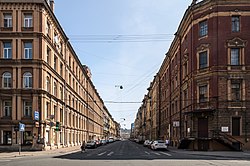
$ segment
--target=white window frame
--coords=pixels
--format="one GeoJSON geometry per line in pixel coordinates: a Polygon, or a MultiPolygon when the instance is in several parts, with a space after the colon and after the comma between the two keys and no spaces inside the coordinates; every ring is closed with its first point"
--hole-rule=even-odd
{"type": "Polygon", "coordinates": [[[24,117],[32,117],[32,101],[25,101],[23,102],[24,106],[23,109],[23,113],[24,117]]]}
{"type": "Polygon", "coordinates": [[[3,72],[2,79],[2,84],[3,88],[11,88],[11,87],[12,83],[11,85],[12,81],[12,77],[11,73],[7,72],[5,72],[4,74],[3,72]]]}
{"type": "Polygon", "coordinates": [[[9,28],[13,26],[12,19],[12,13],[4,13],[4,26],[5,28],[9,28]]]}
{"type": "Polygon", "coordinates": [[[30,13],[25,13],[24,16],[24,27],[29,28],[29,27],[33,27],[33,15],[30,13]]]}
{"type": "Polygon", "coordinates": [[[11,59],[12,57],[12,43],[10,42],[3,42],[3,58],[6,59],[11,59]],[[7,45],[8,44],[10,45],[7,45]]]}
{"type": "Polygon", "coordinates": [[[4,101],[3,102],[3,106],[4,116],[6,117],[10,117],[12,113],[12,101],[10,100],[6,100],[4,101]]]}
{"type": "Polygon", "coordinates": [[[23,87],[26,88],[32,88],[32,74],[29,72],[27,72],[23,74],[23,87]]]}
{"type": "Polygon", "coordinates": [[[32,50],[33,46],[32,42],[24,42],[24,59],[32,59],[32,50]]]}

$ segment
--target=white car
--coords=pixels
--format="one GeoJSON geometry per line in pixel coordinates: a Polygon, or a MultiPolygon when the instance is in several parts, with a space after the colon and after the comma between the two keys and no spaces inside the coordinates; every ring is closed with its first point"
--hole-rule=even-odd
{"type": "Polygon", "coordinates": [[[160,140],[156,140],[152,142],[154,143],[151,144],[151,149],[153,150],[162,149],[167,150],[167,146],[165,142],[166,141],[160,140]]]}
{"type": "Polygon", "coordinates": [[[145,140],[143,146],[147,147],[148,146],[150,145],[151,141],[149,140],[145,140]]]}

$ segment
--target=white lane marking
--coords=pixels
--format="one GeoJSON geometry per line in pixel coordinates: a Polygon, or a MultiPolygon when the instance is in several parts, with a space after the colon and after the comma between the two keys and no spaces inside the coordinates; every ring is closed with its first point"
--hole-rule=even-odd
{"type": "Polygon", "coordinates": [[[146,151],[144,152],[149,155],[150,155],[150,153],[146,151]]]}
{"type": "Polygon", "coordinates": [[[105,152],[98,154],[98,156],[101,156],[107,152],[105,150],[105,152]]]}
{"type": "Polygon", "coordinates": [[[161,153],[168,156],[173,156],[171,154],[164,152],[159,152],[161,153]]]}
{"type": "Polygon", "coordinates": [[[107,156],[111,156],[114,152],[113,151],[108,154],[107,155],[107,156]]]}
{"type": "Polygon", "coordinates": [[[162,155],[156,152],[152,152],[155,154],[159,156],[160,155],[162,155]]]}

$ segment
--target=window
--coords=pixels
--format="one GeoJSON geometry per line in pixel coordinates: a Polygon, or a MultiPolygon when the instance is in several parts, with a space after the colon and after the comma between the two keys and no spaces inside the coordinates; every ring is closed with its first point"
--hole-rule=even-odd
{"type": "Polygon", "coordinates": [[[10,117],[12,113],[12,102],[10,101],[4,101],[3,104],[4,110],[3,108],[4,112],[4,116],[6,117],[10,117]]]}
{"type": "Polygon", "coordinates": [[[241,88],[240,83],[232,83],[231,86],[231,90],[232,100],[235,101],[239,101],[241,99],[240,94],[240,86],[241,88]]]}
{"type": "Polygon", "coordinates": [[[240,30],[240,17],[238,16],[233,16],[232,19],[232,32],[239,32],[240,30]]]}
{"type": "Polygon", "coordinates": [[[208,91],[207,87],[208,89],[207,85],[202,85],[204,86],[199,86],[199,102],[206,102],[208,98],[208,91]]]}
{"type": "Polygon", "coordinates": [[[199,67],[200,69],[208,67],[207,58],[207,51],[205,51],[200,53],[199,54],[199,67]]]}
{"type": "Polygon", "coordinates": [[[10,13],[5,13],[4,16],[4,27],[7,28],[12,27],[12,14],[10,13]]]}
{"type": "Polygon", "coordinates": [[[49,120],[50,116],[50,103],[48,102],[46,102],[46,116],[49,120]]]}
{"type": "Polygon", "coordinates": [[[54,82],[54,95],[57,96],[57,84],[58,83],[54,82]]]}
{"type": "Polygon", "coordinates": [[[12,46],[11,42],[3,42],[3,58],[6,59],[11,59],[12,57],[12,46]]]}
{"type": "Polygon", "coordinates": [[[62,77],[63,73],[63,65],[64,64],[60,63],[60,74],[62,77]]]}
{"type": "Polygon", "coordinates": [[[33,14],[28,13],[24,14],[24,27],[30,28],[28,27],[33,27],[33,20],[32,15],[33,14]]]}
{"type": "Polygon", "coordinates": [[[51,58],[51,50],[48,46],[47,48],[47,63],[50,64],[51,58]]]}
{"type": "Polygon", "coordinates": [[[32,102],[30,101],[24,101],[24,117],[31,117],[32,115],[32,102]]]}
{"type": "Polygon", "coordinates": [[[47,76],[46,83],[47,87],[47,91],[50,92],[51,91],[50,86],[51,88],[50,82],[50,78],[51,77],[47,76]]]}
{"type": "Polygon", "coordinates": [[[71,87],[71,74],[69,74],[69,84],[71,87]]]}
{"type": "Polygon", "coordinates": [[[25,74],[24,72],[23,79],[23,87],[26,88],[32,88],[32,74],[28,72],[26,72],[25,74]]]}
{"type": "Polygon", "coordinates": [[[47,21],[46,29],[46,33],[49,37],[51,33],[51,25],[49,21],[47,21]]]}
{"type": "Polygon", "coordinates": [[[202,37],[207,35],[208,33],[208,29],[207,20],[200,22],[199,25],[199,36],[202,37]]]}
{"type": "Polygon", "coordinates": [[[32,59],[32,42],[24,42],[24,59],[32,59]]]}
{"type": "Polygon", "coordinates": [[[60,90],[60,99],[63,100],[63,87],[61,85],[60,90]]]}
{"type": "Polygon", "coordinates": [[[57,58],[55,54],[54,57],[54,70],[57,70],[57,58]]]}
{"type": "Polygon", "coordinates": [[[11,73],[7,72],[6,71],[3,75],[3,83],[2,81],[3,88],[11,88],[12,86],[11,82],[12,83],[11,73]]]}
{"type": "Polygon", "coordinates": [[[240,49],[238,48],[232,48],[231,51],[231,65],[240,65],[240,49]]]}

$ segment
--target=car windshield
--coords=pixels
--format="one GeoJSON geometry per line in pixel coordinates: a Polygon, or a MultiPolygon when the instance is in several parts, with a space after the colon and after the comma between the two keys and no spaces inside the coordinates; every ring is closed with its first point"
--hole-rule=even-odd
{"type": "Polygon", "coordinates": [[[159,140],[156,142],[160,143],[164,143],[164,141],[163,140],[159,140]]]}

